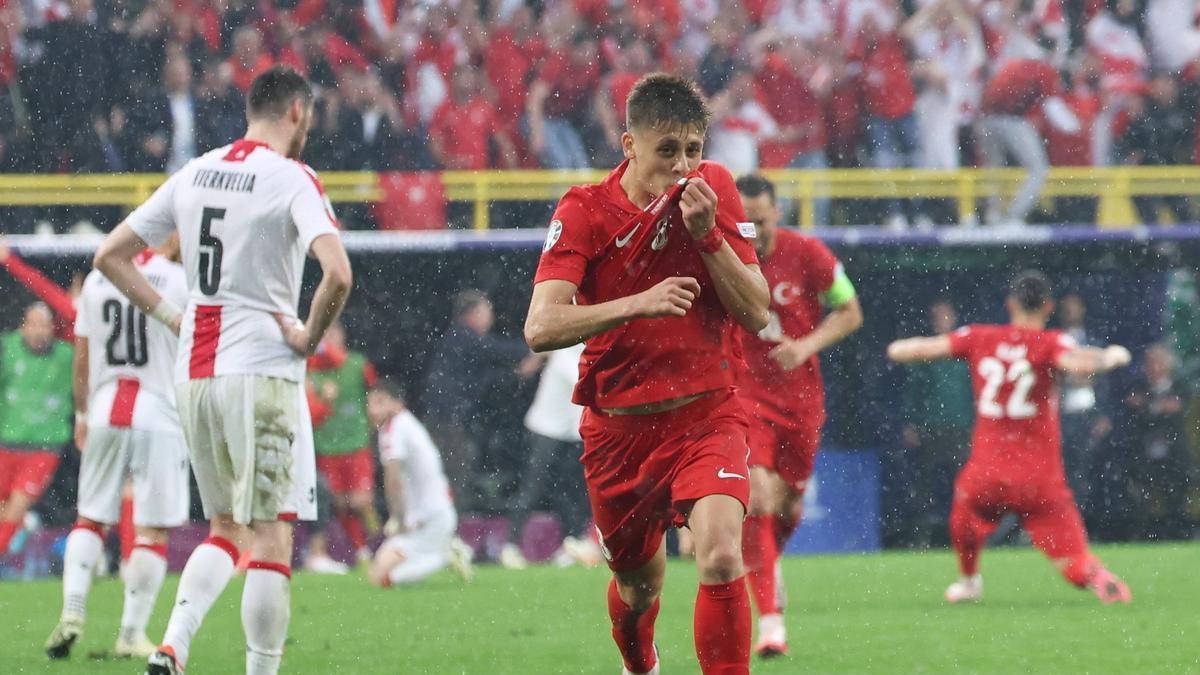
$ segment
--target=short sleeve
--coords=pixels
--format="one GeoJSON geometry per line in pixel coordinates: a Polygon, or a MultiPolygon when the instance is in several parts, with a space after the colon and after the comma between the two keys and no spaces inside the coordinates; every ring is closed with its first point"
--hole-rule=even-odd
{"type": "Polygon", "coordinates": [[[149,199],[131,213],[125,221],[139,238],[152,247],[161,245],[176,229],[174,214],[174,192],[183,172],[179,171],[172,175],[153,193],[149,199]]]}
{"type": "Polygon", "coordinates": [[[378,377],[377,372],[373,364],[369,361],[365,361],[363,368],[363,378],[366,388],[372,389],[378,384],[378,377]]]}
{"type": "Polygon", "coordinates": [[[752,242],[751,228],[747,228],[744,233],[738,224],[748,222],[733,176],[726,167],[716,162],[704,162],[701,166],[701,173],[718,197],[716,222],[733,250],[740,260],[746,265],[758,265],[759,261],[752,242]]]}
{"type": "Polygon", "coordinates": [[[588,265],[597,253],[591,215],[581,190],[573,188],[560,201],[552,217],[535,277],[534,284],[549,280],[563,280],[579,285],[582,281],[588,265]]]}
{"type": "Polygon", "coordinates": [[[82,291],[77,300],[77,307],[76,316],[73,328],[74,332],[77,337],[89,337],[92,329],[89,319],[90,314],[89,310],[90,304],[89,297],[94,286],[93,275],[98,274],[94,269],[86,278],[82,291]]]}
{"type": "Polygon", "coordinates": [[[813,238],[805,238],[807,253],[804,262],[804,268],[810,287],[816,290],[820,295],[828,292],[832,287],[841,268],[841,264],[831,250],[820,240],[813,238]]]}
{"type": "Polygon", "coordinates": [[[303,180],[290,206],[290,213],[299,235],[302,246],[306,252],[317,237],[327,234],[337,234],[339,230],[332,206],[316,173],[306,165],[300,164],[301,168],[307,180],[303,180]]]}
{"type": "Polygon", "coordinates": [[[970,352],[973,334],[971,326],[963,326],[949,334],[951,356],[961,359],[967,358],[970,352]]]}

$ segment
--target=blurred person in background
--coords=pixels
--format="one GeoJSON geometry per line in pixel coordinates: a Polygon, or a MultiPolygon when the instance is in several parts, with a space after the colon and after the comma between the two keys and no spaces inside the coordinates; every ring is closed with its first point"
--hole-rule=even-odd
{"type": "MultiPolygon", "coordinates": [[[[1127,109],[1131,118],[1124,132],[1116,141],[1115,163],[1123,165],[1154,166],[1186,165],[1190,163],[1196,136],[1196,115],[1192,106],[1182,104],[1180,85],[1175,76],[1167,73],[1157,73],[1150,80],[1146,94],[1130,101],[1127,109]]],[[[1132,197],[1142,224],[1162,224],[1161,211],[1165,209],[1178,224],[1193,221],[1187,195],[1140,195],[1132,197]]],[[[1188,95],[1194,97],[1197,93],[1193,90],[1188,95]]]]}
{"type": "Polygon", "coordinates": [[[600,79],[600,65],[595,37],[585,31],[578,31],[560,45],[552,49],[540,66],[530,87],[526,105],[526,117],[529,150],[540,159],[545,169],[579,169],[591,166],[591,160],[582,136],[591,108],[591,96],[600,79]]]}
{"type": "Polygon", "coordinates": [[[0,557],[7,555],[13,538],[24,525],[27,512],[36,504],[53,477],[62,451],[71,440],[72,400],[71,396],[73,348],[69,344],[55,337],[53,315],[41,302],[27,306],[19,330],[0,336],[0,557]]]}
{"type": "Polygon", "coordinates": [[[1040,109],[1049,124],[1068,134],[1079,130],[1080,122],[1063,100],[1063,91],[1058,72],[1044,59],[1017,58],[1009,60],[992,75],[985,88],[977,130],[979,147],[985,167],[1004,167],[1010,153],[1027,173],[1008,209],[1002,211],[998,197],[989,197],[985,220],[988,225],[1023,226],[1036,204],[1049,170],[1049,161],[1042,136],[1028,117],[1040,109]]]}
{"type": "Polygon", "coordinates": [[[1141,374],[1135,386],[1125,400],[1127,433],[1123,434],[1130,463],[1133,497],[1136,501],[1134,537],[1150,540],[1190,538],[1193,524],[1189,520],[1190,481],[1195,471],[1196,456],[1188,448],[1184,431],[1185,417],[1185,396],[1182,385],[1177,379],[1177,360],[1167,346],[1153,343],[1143,353],[1141,374]]]}
{"type": "Polygon", "coordinates": [[[888,359],[904,364],[952,358],[966,361],[970,367],[976,413],[970,458],[956,479],[950,518],[951,537],[961,576],[945,590],[944,597],[948,603],[978,602],[984,593],[979,561],[988,538],[1005,515],[1016,515],[1038,549],[1044,553],[1071,585],[1092,591],[1103,604],[1128,603],[1132,598],[1129,588],[1090,551],[1085,527],[1063,472],[1057,382],[1058,373],[1101,374],[1129,364],[1130,353],[1117,344],[1103,349],[1076,345],[1068,335],[1044,327],[1055,306],[1049,280],[1038,271],[1024,271],[1017,276],[1004,303],[1010,320],[1004,325],[967,325],[947,335],[901,339],[887,345],[888,359]]]}
{"type": "Polygon", "coordinates": [[[590,511],[582,469],[579,462],[583,449],[579,426],[583,408],[571,402],[571,395],[578,378],[578,364],[584,348],[581,344],[550,353],[543,368],[536,394],[524,420],[530,442],[527,462],[518,475],[519,488],[510,515],[509,541],[501,551],[499,562],[507,568],[521,569],[528,565],[519,546],[524,527],[534,506],[540,501],[549,501],[565,535],[556,561],[560,564],[580,563],[593,566],[599,563],[601,554],[589,531],[590,511]]]}
{"type": "Polygon", "coordinates": [[[1146,89],[1150,60],[1142,41],[1143,23],[1142,0],[1106,0],[1105,9],[1095,14],[1087,24],[1084,43],[1087,54],[1097,61],[1100,75],[1099,86],[1101,109],[1093,127],[1093,161],[1098,167],[1114,164],[1113,147],[1119,125],[1124,126],[1122,118],[1134,107],[1142,91],[1146,89]]]}
{"type": "MultiPolygon", "coordinates": [[[[362,563],[371,558],[366,541],[380,530],[380,522],[374,506],[375,459],[371,450],[372,430],[366,411],[367,393],[377,382],[376,369],[363,354],[347,347],[344,324],[336,321],[330,325],[317,352],[308,358],[307,378],[312,392],[331,413],[318,425],[314,423],[314,439],[318,469],[325,479],[333,498],[333,512],[362,563]]],[[[327,554],[325,536],[316,533],[309,541],[309,557],[305,565],[315,571],[339,571],[327,554]]]]}
{"type": "MultiPolygon", "coordinates": [[[[967,457],[974,415],[968,366],[959,360],[942,360],[913,365],[907,372],[904,384],[902,408],[905,420],[901,435],[903,458],[902,464],[908,488],[900,506],[908,517],[902,518],[906,544],[920,548],[948,545],[949,541],[947,522],[955,475],[967,457]]],[[[959,327],[958,311],[948,299],[938,299],[928,307],[929,326],[933,335],[948,335],[959,327]]]]}
{"type": "Polygon", "coordinates": [[[384,470],[385,492],[389,513],[386,529],[388,536],[377,550],[368,570],[368,580],[374,585],[384,587],[415,583],[448,566],[466,582],[473,580],[471,561],[473,551],[455,535],[458,518],[438,449],[422,424],[407,408],[398,386],[381,378],[371,389],[367,397],[367,413],[373,426],[379,430],[380,455],[384,470]]]}
{"type": "Polygon", "coordinates": [[[739,64],[735,69],[726,88],[709,98],[713,116],[709,131],[709,138],[706,150],[706,158],[724,165],[737,176],[755,172],[759,167],[759,144],[776,136],[779,129],[778,125],[759,99],[755,81],[755,74],[749,67],[739,64]]]}
{"type": "MultiPolygon", "coordinates": [[[[1111,430],[1113,422],[1100,410],[1099,383],[1090,376],[1066,373],[1060,382],[1063,447],[1063,460],[1067,481],[1086,520],[1091,516],[1090,497],[1092,483],[1096,479],[1095,458],[1098,445],[1111,430]]],[[[1058,312],[1059,328],[1079,345],[1090,345],[1102,343],[1089,330],[1086,323],[1087,307],[1081,295],[1072,291],[1060,298],[1058,312]]]]}
{"type": "Polygon", "coordinates": [[[484,431],[480,426],[483,412],[481,404],[490,393],[493,383],[507,375],[514,369],[531,376],[541,364],[541,359],[531,354],[523,340],[498,336],[491,332],[494,322],[493,306],[486,294],[474,289],[465,289],[455,294],[451,301],[452,322],[433,349],[426,374],[422,402],[430,433],[443,454],[445,471],[456,502],[461,510],[468,512],[487,505],[489,501],[480,468],[484,431]]]}
{"type": "Polygon", "coordinates": [[[519,168],[517,150],[513,140],[498,119],[494,102],[483,74],[476,66],[460,65],[454,69],[450,94],[435,113],[429,127],[429,146],[434,158],[444,170],[484,171],[492,167],[510,169],[519,168]],[[492,161],[493,154],[499,161],[492,161]]]}
{"type": "MultiPolygon", "coordinates": [[[[861,95],[866,116],[865,127],[873,167],[883,169],[909,168],[916,165],[920,152],[918,131],[914,114],[916,94],[906,48],[899,34],[899,13],[894,1],[881,0],[874,3],[859,3],[862,9],[858,17],[858,28],[847,58],[858,71],[861,95]]],[[[909,220],[899,200],[889,200],[885,225],[892,229],[902,230],[908,228],[909,220]]]]}

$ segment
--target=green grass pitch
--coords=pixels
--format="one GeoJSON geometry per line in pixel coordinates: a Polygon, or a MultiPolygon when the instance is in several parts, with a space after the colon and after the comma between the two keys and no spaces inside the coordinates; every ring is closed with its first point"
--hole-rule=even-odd
{"type": "MultiPolygon", "coordinates": [[[[940,593],[956,574],[949,552],[786,558],[784,568],[792,604],[787,613],[792,655],[752,666],[755,673],[1200,673],[1200,582],[1200,545],[1104,546],[1097,551],[1109,566],[1128,581],[1135,595],[1132,606],[1103,607],[1090,594],[1070,588],[1040,555],[1028,549],[993,550],[984,555],[985,600],[976,606],[946,606],[940,593]]],[[[520,572],[487,567],[469,588],[444,571],[417,588],[372,590],[360,575],[340,578],[298,574],[293,587],[293,614],[283,671],[289,673],[375,673],[484,674],[620,673],[619,659],[610,638],[604,601],[605,570],[535,568],[520,572]]],[[[0,584],[0,673],[141,674],[141,663],[91,660],[87,654],[111,648],[119,618],[122,588],[116,580],[104,579],[94,585],[85,633],[68,662],[49,662],[40,649],[60,610],[61,586],[54,581],[0,584]]],[[[691,639],[691,612],[697,578],[690,562],[671,563],[657,634],[665,674],[697,673],[691,639]]],[[[217,602],[193,647],[188,670],[193,675],[236,673],[243,669],[239,578],[217,602]]],[[[151,638],[161,637],[177,578],[168,579],[151,624],[151,638]]]]}

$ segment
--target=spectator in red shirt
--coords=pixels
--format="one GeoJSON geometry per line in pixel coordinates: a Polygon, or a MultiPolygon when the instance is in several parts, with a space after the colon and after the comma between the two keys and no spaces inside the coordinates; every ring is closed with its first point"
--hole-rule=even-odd
{"type": "Polygon", "coordinates": [[[484,53],[483,66],[497,95],[495,103],[498,120],[507,132],[514,133],[518,128],[520,119],[524,113],[529,86],[529,78],[534,66],[544,55],[545,43],[538,37],[532,9],[522,3],[509,16],[506,22],[500,22],[498,17],[493,21],[500,26],[491,31],[484,53]]]}
{"type": "Polygon", "coordinates": [[[600,80],[598,44],[589,33],[580,31],[574,34],[570,41],[548,56],[531,87],[527,103],[527,120],[530,150],[538,156],[546,169],[569,169],[586,168],[592,165],[580,133],[581,123],[586,121],[591,95],[600,80]]]}
{"type": "Polygon", "coordinates": [[[234,33],[232,43],[232,54],[225,63],[225,67],[229,69],[233,84],[244,94],[249,90],[250,85],[258,74],[270,68],[274,63],[274,59],[268,54],[263,51],[262,36],[255,27],[247,25],[241,27],[234,33]]]}
{"type": "Polygon", "coordinates": [[[621,137],[625,127],[627,97],[638,80],[653,69],[653,57],[646,43],[639,40],[634,40],[616,50],[614,55],[615,69],[604,77],[596,93],[594,106],[597,119],[602,130],[609,154],[608,163],[619,163],[621,156],[621,137]]]}
{"type": "Polygon", "coordinates": [[[481,171],[489,168],[489,143],[495,143],[502,165],[506,168],[517,168],[517,151],[507,132],[502,129],[493,103],[485,93],[485,85],[477,68],[470,65],[463,65],[456,68],[453,75],[451,95],[440,107],[431,121],[429,130],[430,148],[435,158],[444,169],[481,171]]]}
{"type": "Polygon", "coordinates": [[[1062,99],[1062,88],[1057,71],[1045,61],[1033,59],[1013,59],[1008,61],[992,76],[984,91],[979,128],[979,145],[985,167],[1000,167],[1005,165],[1006,153],[1012,154],[1027,172],[1026,177],[1007,212],[1000,211],[998,198],[990,198],[986,218],[989,224],[1022,225],[1035,204],[1050,167],[1042,137],[1028,117],[1040,109],[1045,114],[1047,122],[1063,132],[1072,133],[1080,128],[1079,121],[1062,99]]]}
{"type": "MultiPolygon", "coordinates": [[[[875,167],[889,169],[915,166],[919,150],[916,122],[913,113],[916,97],[905,47],[896,31],[898,19],[895,8],[878,5],[862,15],[856,44],[851,56],[861,70],[860,91],[866,116],[866,128],[872,163],[875,167]]],[[[903,230],[908,225],[899,201],[889,203],[888,226],[903,230]]]]}

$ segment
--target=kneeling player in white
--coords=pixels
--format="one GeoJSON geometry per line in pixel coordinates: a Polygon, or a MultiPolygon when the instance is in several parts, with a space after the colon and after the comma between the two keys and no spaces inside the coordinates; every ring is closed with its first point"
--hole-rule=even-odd
{"type": "MultiPolygon", "coordinates": [[[[78,303],[73,391],[76,410],[75,444],[82,451],[76,525],[68,537],[64,557],[62,616],[44,647],[51,658],[65,658],[83,630],[86,601],[95,567],[103,555],[103,529],[118,522],[123,489],[129,476],[133,481],[136,541],[123,573],[126,600],[114,653],[123,657],[149,657],[157,648],[144,633],[167,569],[166,550],[168,530],[186,521],[189,505],[187,450],[176,409],[173,376],[178,341],[171,329],[141,312],[97,270],[87,275],[78,303]]],[[[186,276],[178,260],[178,238],[170,239],[159,254],[149,251],[137,259],[137,267],[161,296],[180,305],[187,300],[186,276]]]]}
{"type": "Polygon", "coordinates": [[[383,587],[417,582],[450,565],[466,582],[472,579],[471,548],[456,537],[457,517],[439,452],[425,428],[407,408],[397,387],[385,378],[380,378],[376,386],[368,392],[367,411],[371,423],[379,429],[379,448],[384,470],[386,495],[390,517],[385,529],[391,536],[380,545],[367,575],[372,584],[383,587]]]}
{"type": "Polygon", "coordinates": [[[252,675],[273,675],[279,669],[290,616],[292,529],[287,517],[295,479],[297,438],[303,436],[301,402],[305,355],[311,354],[346,302],[352,275],[330,205],[316,174],[298,160],[314,116],[311,86],[295,71],[278,65],[256,76],[247,97],[247,137],[193,160],[175,174],[105,240],[96,256],[96,265],[141,307],[181,328],[175,380],[178,408],[206,515],[210,520],[210,537],[192,553],[180,579],[177,599],[162,644],[146,663],[149,675],[182,673],[193,637],[207,612],[231,578],[241,547],[250,544],[251,556],[243,593],[241,618],[246,637],[246,672],[252,675]],[[162,309],[162,300],[128,262],[135,253],[178,230],[189,287],[189,302],[180,325],[177,308],[162,309]],[[315,256],[323,272],[303,325],[296,319],[305,254],[315,256]]]}

